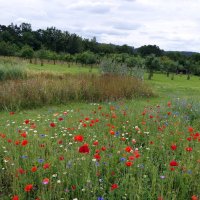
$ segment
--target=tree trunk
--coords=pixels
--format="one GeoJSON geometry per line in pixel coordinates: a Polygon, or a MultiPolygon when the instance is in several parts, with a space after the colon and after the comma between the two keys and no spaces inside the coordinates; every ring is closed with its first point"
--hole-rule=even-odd
{"type": "Polygon", "coordinates": [[[153,72],[151,71],[150,71],[148,76],[148,80],[151,80],[153,76],[153,72]]]}
{"type": "Polygon", "coordinates": [[[41,60],[41,66],[43,66],[44,65],[43,60],[42,58],[41,60]]]}
{"type": "Polygon", "coordinates": [[[167,73],[167,77],[169,77],[169,70],[167,73]]]}
{"type": "Polygon", "coordinates": [[[171,80],[174,80],[174,72],[171,77],[171,80]]]}

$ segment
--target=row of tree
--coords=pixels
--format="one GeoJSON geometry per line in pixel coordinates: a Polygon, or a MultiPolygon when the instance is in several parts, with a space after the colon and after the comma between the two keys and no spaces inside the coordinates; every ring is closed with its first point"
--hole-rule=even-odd
{"type": "Polygon", "coordinates": [[[59,30],[54,27],[52,27],[45,29],[32,30],[31,24],[23,23],[19,26],[12,24],[7,26],[3,25],[0,25],[0,41],[3,41],[12,47],[21,49],[24,45],[28,45],[33,48],[34,52],[42,48],[45,48],[52,51],[59,53],[67,53],[71,54],[80,53],[86,51],[90,51],[96,53],[124,53],[133,54],[134,48],[130,46],[126,45],[121,45],[123,46],[111,44],[98,43],[95,37],[91,40],[83,38],[75,34],[71,34],[67,31],[63,31],[59,30]]]}
{"type": "Polygon", "coordinates": [[[136,49],[133,47],[126,45],[118,46],[120,45],[98,43],[95,38],[91,39],[84,39],[75,34],[71,34],[68,32],[59,30],[54,27],[33,31],[30,24],[23,23],[19,26],[13,24],[6,26],[4,25],[0,25],[0,55],[7,56],[17,56],[29,59],[31,63],[34,58],[39,58],[43,66],[43,59],[53,60],[55,65],[56,60],[60,60],[70,62],[77,62],[83,64],[99,64],[104,58],[111,59],[114,63],[125,64],[130,68],[136,67],[137,68],[146,68],[149,73],[149,79],[151,79],[154,71],[158,71],[165,72],[169,77],[169,74],[182,73],[188,74],[188,80],[191,73],[198,75],[200,75],[200,53],[193,53],[188,55],[180,52],[165,52],[155,45],[146,45],[136,49]]]}

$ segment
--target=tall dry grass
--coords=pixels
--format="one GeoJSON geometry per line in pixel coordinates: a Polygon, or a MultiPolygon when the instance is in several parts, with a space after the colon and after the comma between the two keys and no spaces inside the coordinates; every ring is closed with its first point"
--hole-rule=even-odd
{"type": "Polygon", "coordinates": [[[1,82],[0,87],[0,109],[7,109],[11,110],[25,108],[33,108],[46,105],[59,104],[63,104],[71,101],[88,102],[95,102],[110,101],[124,98],[129,99],[137,97],[145,97],[152,96],[153,94],[152,90],[145,84],[143,82],[132,77],[105,75],[100,76],[96,75],[83,74],[71,75],[67,74],[63,75],[56,75],[49,73],[44,73],[42,74],[38,74],[32,75],[28,78],[23,80],[9,80],[1,82]]]}

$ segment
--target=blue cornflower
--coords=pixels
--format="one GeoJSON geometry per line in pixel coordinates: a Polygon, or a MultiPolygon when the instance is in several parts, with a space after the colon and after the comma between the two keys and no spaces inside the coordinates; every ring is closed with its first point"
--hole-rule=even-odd
{"type": "Polygon", "coordinates": [[[118,132],[117,130],[115,133],[116,136],[119,136],[120,134],[119,130],[118,132]]]}
{"type": "Polygon", "coordinates": [[[122,158],[124,157],[120,158],[120,162],[125,162],[126,160],[126,158],[122,158]]]}
{"type": "Polygon", "coordinates": [[[38,159],[39,164],[40,163],[44,162],[44,159],[38,159]]]}
{"type": "Polygon", "coordinates": [[[28,156],[24,155],[22,155],[21,158],[24,159],[28,158],[28,156]]]}

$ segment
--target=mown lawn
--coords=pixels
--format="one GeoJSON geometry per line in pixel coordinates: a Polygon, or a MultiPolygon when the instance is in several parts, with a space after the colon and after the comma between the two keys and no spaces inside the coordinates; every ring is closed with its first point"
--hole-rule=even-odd
{"type": "Polygon", "coordinates": [[[163,74],[154,74],[154,75],[152,80],[147,80],[147,75],[146,73],[145,79],[149,85],[150,84],[153,87],[156,93],[160,95],[159,96],[165,99],[168,98],[193,98],[198,100],[200,97],[200,77],[194,76],[192,76],[190,80],[187,80],[187,79],[186,75],[175,75],[174,80],[170,80],[172,79],[163,74]]]}

